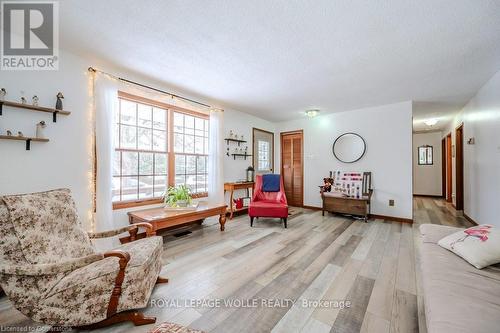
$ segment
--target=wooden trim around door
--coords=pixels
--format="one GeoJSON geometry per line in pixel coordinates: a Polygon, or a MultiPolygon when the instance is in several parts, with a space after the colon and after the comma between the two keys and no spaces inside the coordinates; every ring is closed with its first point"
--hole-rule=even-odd
{"type": "Polygon", "coordinates": [[[304,190],[305,186],[304,181],[304,134],[302,128],[301,130],[297,130],[284,132],[280,132],[280,172],[283,178],[283,145],[283,136],[296,134],[300,134],[302,139],[301,140],[301,168],[302,180],[301,178],[302,186],[302,193],[300,207],[304,207],[304,190]]]}
{"type": "Polygon", "coordinates": [[[446,198],[446,138],[443,138],[441,143],[442,161],[441,173],[442,173],[441,177],[442,185],[442,192],[441,196],[444,198],[446,198]]]}
{"type": "Polygon", "coordinates": [[[272,168],[271,170],[274,174],[275,166],[275,143],[274,132],[269,131],[258,128],[253,127],[252,130],[252,166],[255,171],[255,158],[257,155],[255,151],[254,152],[255,144],[255,130],[256,130],[267,133],[272,135],[272,168]]]}
{"type": "Polygon", "coordinates": [[[447,202],[452,202],[452,140],[451,131],[446,137],[446,181],[447,185],[446,198],[447,202]]]}
{"type": "Polygon", "coordinates": [[[464,165],[463,142],[463,128],[464,124],[463,123],[457,127],[455,131],[456,140],[455,141],[455,167],[456,175],[455,179],[456,189],[456,198],[455,205],[457,210],[463,210],[464,202],[464,165]]]}

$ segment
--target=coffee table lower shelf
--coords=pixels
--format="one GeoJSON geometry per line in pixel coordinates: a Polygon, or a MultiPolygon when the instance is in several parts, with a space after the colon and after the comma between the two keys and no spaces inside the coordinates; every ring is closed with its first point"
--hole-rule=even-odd
{"type": "MultiPolygon", "coordinates": [[[[175,226],[179,226],[187,224],[191,222],[197,222],[206,218],[219,215],[220,230],[224,232],[226,219],[227,205],[216,205],[204,203],[200,203],[196,210],[189,210],[185,211],[179,210],[171,210],[162,207],[128,212],[129,221],[130,225],[139,222],[147,222],[151,224],[155,232],[159,230],[175,226]]],[[[121,243],[125,243],[130,242],[130,236],[120,238],[121,243]]],[[[139,233],[136,238],[143,238],[147,235],[144,233],[139,233]]]]}

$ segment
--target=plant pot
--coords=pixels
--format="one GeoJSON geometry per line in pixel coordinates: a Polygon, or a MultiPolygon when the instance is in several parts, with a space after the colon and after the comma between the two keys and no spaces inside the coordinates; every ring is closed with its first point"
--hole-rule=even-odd
{"type": "Polygon", "coordinates": [[[187,207],[188,203],[188,201],[186,200],[179,200],[175,203],[180,207],[187,207]]]}

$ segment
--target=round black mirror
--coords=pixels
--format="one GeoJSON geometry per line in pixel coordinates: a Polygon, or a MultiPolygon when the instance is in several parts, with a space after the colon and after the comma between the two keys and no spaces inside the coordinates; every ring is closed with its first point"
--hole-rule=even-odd
{"type": "Polygon", "coordinates": [[[363,138],[359,135],[355,133],[345,133],[336,138],[334,143],[332,149],[334,156],[340,161],[344,163],[353,163],[361,159],[365,153],[366,149],[366,144],[363,138]]]}

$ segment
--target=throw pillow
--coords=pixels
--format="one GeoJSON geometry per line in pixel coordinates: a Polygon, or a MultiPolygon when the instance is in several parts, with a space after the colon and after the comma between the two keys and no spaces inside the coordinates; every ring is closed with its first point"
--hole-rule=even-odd
{"type": "Polygon", "coordinates": [[[456,232],[441,239],[438,243],[440,246],[451,251],[464,259],[472,265],[479,269],[495,264],[500,262],[500,230],[490,225],[480,225],[456,232]]]}

